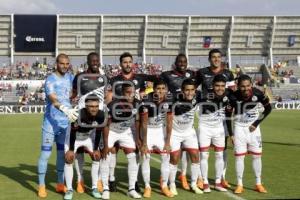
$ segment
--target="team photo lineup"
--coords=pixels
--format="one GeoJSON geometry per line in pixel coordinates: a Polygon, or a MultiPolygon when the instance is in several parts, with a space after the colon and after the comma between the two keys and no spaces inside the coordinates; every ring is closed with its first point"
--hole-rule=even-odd
{"type": "Polygon", "coordinates": [[[260,193],[267,193],[267,188],[262,183],[262,142],[260,126],[271,112],[272,108],[269,98],[264,92],[253,86],[251,77],[245,74],[235,77],[229,69],[222,63],[222,52],[218,49],[211,49],[207,56],[210,66],[193,71],[188,68],[188,60],[186,54],[179,54],[175,57],[173,70],[165,71],[158,75],[138,74],[133,71],[133,56],[128,52],[124,52],[119,58],[121,71],[119,75],[109,78],[101,68],[99,54],[91,51],[87,56],[87,70],[78,74],[74,77],[69,71],[71,62],[68,55],[62,53],[57,56],[55,71],[45,79],[46,108],[43,119],[41,135],[42,139],[40,155],[38,161],[38,197],[47,198],[47,165],[52,151],[56,145],[56,167],[57,177],[56,192],[63,193],[65,200],[73,199],[75,193],[83,193],[87,191],[86,186],[90,185],[92,198],[100,199],[110,199],[111,192],[117,192],[118,178],[114,173],[118,164],[117,153],[123,151],[127,160],[128,197],[136,199],[143,198],[150,198],[153,192],[151,185],[153,181],[159,184],[161,195],[170,198],[181,195],[177,188],[179,184],[175,182],[178,178],[182,189],[192,192],[194,197],[214,190],[218,192],[228,192],[238,195],[244,193],[243,176],[245,165],[244,160],[246,155],[250,156],[253,170],[252,175],[255,179],[254,190],[260,193]],[[150,164],[155,153],[160,160],[160,179],[151,181],[151,169],[150,164]],[[226,178],[226,168],[234,168],[236,180],[229,180],[235,183],[235,187],[231,186],[226,178]],[[89,155],[92,161],[89,174],[82,174],[86,155],[89,155]],[[208,163],[210,151],[214,152],[214,166],[208,163]],[[228,154],[226,150],[229,143],[233,145],[234,155],[228,154]],[[214,180],[209,179],[208,170],[214,171],[214,180]],[[85,182],[83,177],[91,175],[91,183],[85,182]],[[228,157],[234,157],[234,163],[227,165],[228,157]],[[138,181],[141,175],[143,182],[138,181]]]}

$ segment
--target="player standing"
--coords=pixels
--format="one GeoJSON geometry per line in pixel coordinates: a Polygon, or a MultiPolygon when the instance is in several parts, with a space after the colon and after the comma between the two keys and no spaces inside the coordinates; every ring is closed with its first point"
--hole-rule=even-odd
{"type": "Polygon", "coordinates": [[[56,164],[57,174],[57,182],[56,191],[61,193],[65,192],[64,179],[64,143],[67,130],[70,121],[75,121],[78,115],[77,110],[72,108],[70,101],[70,99],[72,88],[73,75],[68,72],[70,64],[69,57],[65,54],[59,54],[56,59],[56,68],[55,72],[50,75],[46,79],[45,83],[46,103],[46,110],[44,116],[42,128],[42,139],[41,152],[38,163],[38,171],[39,183],[38,196],[44,198],[47,196],[45,184],[45,177],[47,169],[48,160],[51,154],[53,143],[56,142],[57,154],[56,164]]]}

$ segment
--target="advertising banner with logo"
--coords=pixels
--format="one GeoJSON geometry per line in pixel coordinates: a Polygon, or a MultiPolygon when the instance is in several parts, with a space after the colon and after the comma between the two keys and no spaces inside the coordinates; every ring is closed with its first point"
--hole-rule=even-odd
{"type": "Polygon", "coordinates": [[[57,21],[56,15],[14,15],[14,33],[15,37],[14,40],[15,48],[15,52],[55,52],[56,36],[56,19],[57,21]]]}

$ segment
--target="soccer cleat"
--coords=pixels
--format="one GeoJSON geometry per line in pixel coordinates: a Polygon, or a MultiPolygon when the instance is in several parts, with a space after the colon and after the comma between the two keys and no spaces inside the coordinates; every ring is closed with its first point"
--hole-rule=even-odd
{"type": "Polygon", "coordinates": [[[151,198],[151,188],[150,187],[146,187],[144,190],[144,192],[143,197],[146,198],[151,198]]]}
{"type": "Polygon", "coordinates": [[[92,191],[92,196],[97,199],[100,199],[101,197],[101,195],[99,191],[98,192],[98,188],[93,188],[92,191]]]}
{"type": "Polygon", "coordinates": [[[97,187],[99,192],[103,192],[103,184],[101,180],[100,179],[97,183],[97,187]]]}
{"type": "Polygon", "coordinates": [[[187,190],[191,190],[190,189],[189,185],[187,181],[187,177],[184,175],[180,175],[178,178],[180,181],[183,189],[187,190]]]}
{"type": "Polygon", "coordinates": [[[141,193],[141,190],[139,186],[137,180],[135,183],[135,191],[139,193],[141,193]]]}
{"type": "Polygon", "coordinates": [[[73,191],[72,190],[68,190],[65,192],[64,199],[65,200],[72,200],[73,196],[73,191]]]}
{"type": "Polygon", "coordinates": [[[44,184],[43,186],[39,186],[38,191],[38,196],[41,198],[46,198],[47,196],[47,194],[46,189],[44,184]]]}
{"type": "Polygon", "coordinates": [[[114,181],[109,181],[109,188],[110,192],[117,192],[116,182],[114,181]]]}
{"type": "Polygon", "coordinates": [[[170,186],[170,192],[175,196],[179,195],[178,194],[176,187],[177,186],[170,186]]]}
{"type": "Polygon", "coordinates": [[[190,188],[195,192],[193,193],[199,194],[203,194],[203,191],[196,186],[198,185],[195,185],[190,188]]]}
{"type": "Polygon", "coordinates": [[[225,189],[221,183],[216,183],[215,186],[215,190],[222,192],[226,192],[228,190],[226,189],[225,189]]]}
{"type": "Polygon", "coordinates": [[[239,194],[243,193],[244,189],[243,190],[243,186],[239,185],[237,185],[236,189],[234,191],[235,194],[239,194]]]}
{"type": "Polygon", "coordinates": [[[167,187],[163,187],[161,190],[163,194],[167,197],[171,197],[170,198],[174,197],[174,194],[170,191],[168,187],[166,186],[167,187]]]}
{"type": "Polygon", "coordinates": [[[67,190],[66,186],[64,184],[60,183],[59,182],[56,186],[56,192],[59,193],[65,193],[67,190]]]}
{"type": "Polygon", "coordinates": [[[264,187],[263,185],[259,184],[258,183],[255,187],[255,191],[259,192],[260,193],[267,193],[267,191],[264,187]]]}
{"type": "Polygon", "coordinates": [[[203,187],[203,192],[206,193],[210,193],[211,192],[210,185],[208,184],[204,184],[203,187]]]}
{"type": "Polygon", "coordinates": [[[229,181],[227,181],[223,179],[222,178],[221,183],[224,189],[225,188],[229,188],[232,186],[227,182],[229,181]]]}
{"type": "Polygon", "coordinates": [[[202,179],[198,178],[197,183],[197,187],[201,189],[202,191],[203,189],[203,187],[204,183],[202,179]]]}
{"type": "Polygon", "coordinates": [[[86,192],[85,191],[84,181],[83,183],[83,181],[79,181],[77,184],[77,186],[76,191],[81,194],[82,193],[86,192]]]}
{"type": "Polygon", "coordinates": [[[129,197],[136,199],[140,199],[141,197],[142,196],[133,189],[131,190],[129,190],[127,194],[129,197]]]}
{"type": "Polygon", "coordinates": [[[110,199],[110,191],[108,190],[104,190],[102,194],[102,199],[106,200],[110,199]]]}

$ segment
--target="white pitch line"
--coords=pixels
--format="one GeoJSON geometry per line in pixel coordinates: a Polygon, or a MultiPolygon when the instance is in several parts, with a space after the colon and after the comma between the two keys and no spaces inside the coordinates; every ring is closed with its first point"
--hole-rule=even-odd
{"type": "MultiPolygon", "coordinates": [[[[236,200],[246,200],[246,199],[236,195],[228,191],[226,192],[221,192],[221,194],[225,194],[227,196],[236,200]]],[[[152,156],[151,155],[151,159],[156,162],[159,163],[160,163],[162,162],[158,159],[152,156]]],[[[178,171],[182,171],[178,168],[177,167],[178,171]]]]}

